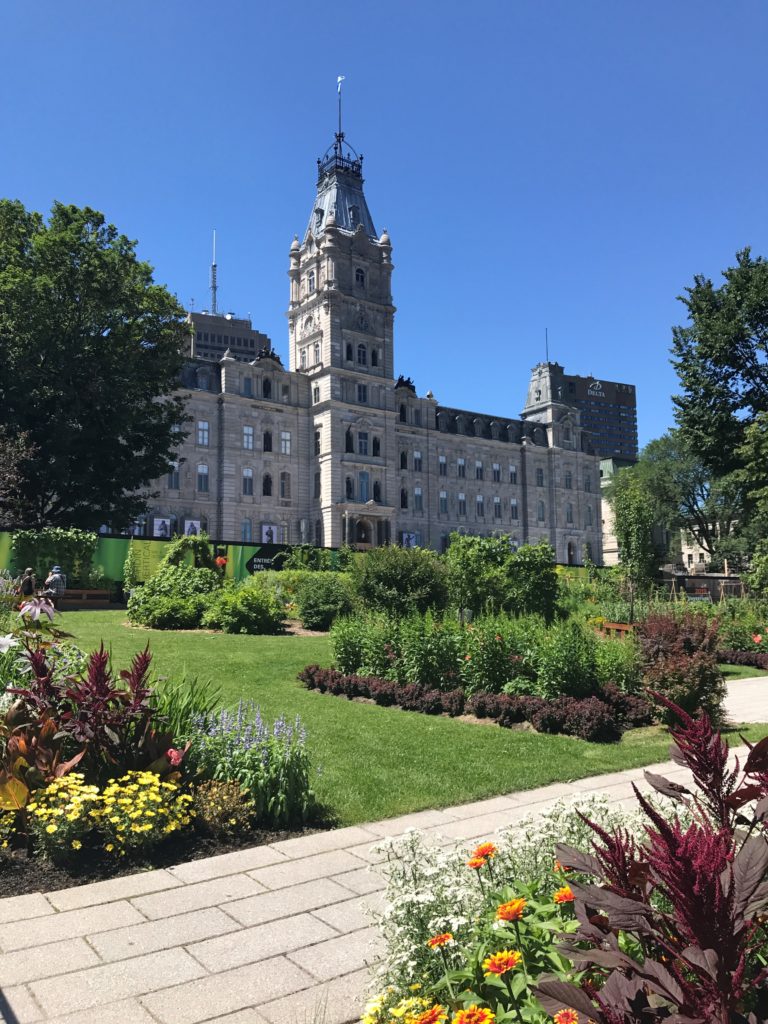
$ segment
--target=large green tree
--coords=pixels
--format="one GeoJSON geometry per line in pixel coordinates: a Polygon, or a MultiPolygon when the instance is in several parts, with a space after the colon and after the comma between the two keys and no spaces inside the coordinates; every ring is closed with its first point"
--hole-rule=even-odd
{"type": "Polygon", "coordinates": [[[635,596],[649,589],[659,566],[660,553],[653,536],[657,525],[657,507],[649,490],[631,467],[620,471],[615,477],[607,494],[614,515],[614,532],[618,543],[619,560],[629,592],[630,608],[630,621],[633,621],[635,596]]]}
{"type": "Polygon", "coordinates": [[[153,282],[152,267],[137,258],[134,244],[94,210],[55,203],[48,221],[19,202],[0,200],[0,424],[11,438],[26,434],[30,447],[19,488],[28,526],[65,525],[93,528],[105,522],[117,527],[126,525],[146,507],[148,483],[166,471],[180,437],[174,428],[185,419],[183,405],[175,391],[182,360],[183,309],[167,290],[153,282]]]}

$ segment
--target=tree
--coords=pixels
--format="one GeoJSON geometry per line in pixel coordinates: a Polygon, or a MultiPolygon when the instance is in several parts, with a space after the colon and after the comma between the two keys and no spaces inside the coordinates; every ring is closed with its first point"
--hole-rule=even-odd
{"type": "Polygon", "coordinates": [[[737,253],[737,265],[723,271],[724,283],[718,288],[706,277],[697,275],[691,288],[680,299],[688,309],[690,325],[673,327],[672,362],[680,379],[682,393],[674,398],[677,420],[691,450],[697,453],[706,467],[718,477],[743,468],[743,447],[748,429],[759,414],[768,412],[768,262],[761,257],[753,258],[748,247],[737,253]]]}
{"type": "Polygon", "coordinates": [[[182,360],[183,310],[167,289],[153,283],[151,266],[137,259],[135,245],[93,209],[55,204],[47,224],[40,214],[27,211],[19,201],[0,201],[0,422],[12,437],[27,433],[31,449],[24,461],[20,488],[29,526],[72,525],[92,530],[104,522],[122,528],[146,508],[148,483],[168,470],[175,447],[183,436],[175,431],[185,418],[182,401],[175,393],[182,360]]]}
{"type": "Polygon", "coordinates": [[[0,529],[12,529],[24,524],[29,515],[25,512],[22,488],[25,475],[25,462],[33,453],[28,434],[11,435],[4,427],[0,425],[0,529]]]}
{"type": "Polygon", "coordinates": [[[637,592],[649,589],[658,567],[659,559],[653,536],[656,523],[656,513],[653,498],[631,467],[618,472],[607,495],[614,514],[614,531],[617,539],[620,563],[624,571],[629,591],[630,609],[630,621],[634,620],[634,602],[637,592]]]}

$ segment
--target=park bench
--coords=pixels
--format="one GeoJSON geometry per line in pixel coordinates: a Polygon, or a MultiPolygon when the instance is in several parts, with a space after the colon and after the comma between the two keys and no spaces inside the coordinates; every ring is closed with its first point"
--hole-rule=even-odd
{"type": "Polygon", "coordinates": [[[110,608],[110,594],[109,590],[91,589],[71,589],[67,588],[58,603],[59,610],[98,610],[110,608]]]}
{"type": "Polygon", "coordinates": [[[633,632],[633,625],[622,623],[609,622],[605,621],[600,627],[600,632],[604,635],[610,637],[624,638],[633,632]]]}

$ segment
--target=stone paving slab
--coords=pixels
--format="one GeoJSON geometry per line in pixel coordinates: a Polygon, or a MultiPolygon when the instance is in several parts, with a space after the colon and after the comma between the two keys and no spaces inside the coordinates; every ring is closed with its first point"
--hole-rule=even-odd
{"type": "MultiPolygon", "coordinates": [[[[615,806],[635,808],[632,784],[647,790],[642,767],[475,801],[452,808],[417,812],[394,819],[300,837],[171,867],[55,892],[0,899],[0,986],[19,1024],[281,1024],[348,1024],[358,1018],[369,979],[369,968],[381,951],[379,934],[370,924],[365,907],[379,903],[384,882],[378,867],[382,857],[370,848],[383,839],[417,827],[445,847],[465,846],[551,806],[557,799],[601,793],[615,806]]],[[[768,678],[730,682],[727,709],[732,719],[768,722],[768,678]]],[[[691,779],[687,770],[669,762],[648,768],[685,784],[691,779]]]]}

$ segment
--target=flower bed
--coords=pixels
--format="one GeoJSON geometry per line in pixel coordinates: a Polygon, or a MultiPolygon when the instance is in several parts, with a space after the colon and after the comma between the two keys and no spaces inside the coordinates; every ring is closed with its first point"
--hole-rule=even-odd
{"type": "Polygon", "coordinates": [[[506,728],[529,721],[538,731],[576,736],[592,742],[610,742],[619,739],[623,730],[652,723],[653,715],[651,705],[643,698],[626,694],[616,687],[607,685],[600,690],[599,695],[580,700],[566,696],[549,700],[538,697],[478,692],[467,698],[461,688],[448,691],[429,690],[415,684],[402,685],[387,679],[343,674],[334,670],[311,664],[298,675],[307,688],[353,699],[360,698],[370,699],[382,706],[394,706],[427,714],[443,714],[454,717],[467,713],[479,718],[489,719],[506,728]]]}
{"type": "Polygon", "coordinates": [[[751,651],[735,650],[719,650],[717,653],[717,659],[719,663],[724,664],[739,665],[761,669],[768,670],[768,652],[762,652],[758,650],[751,651]]]}

